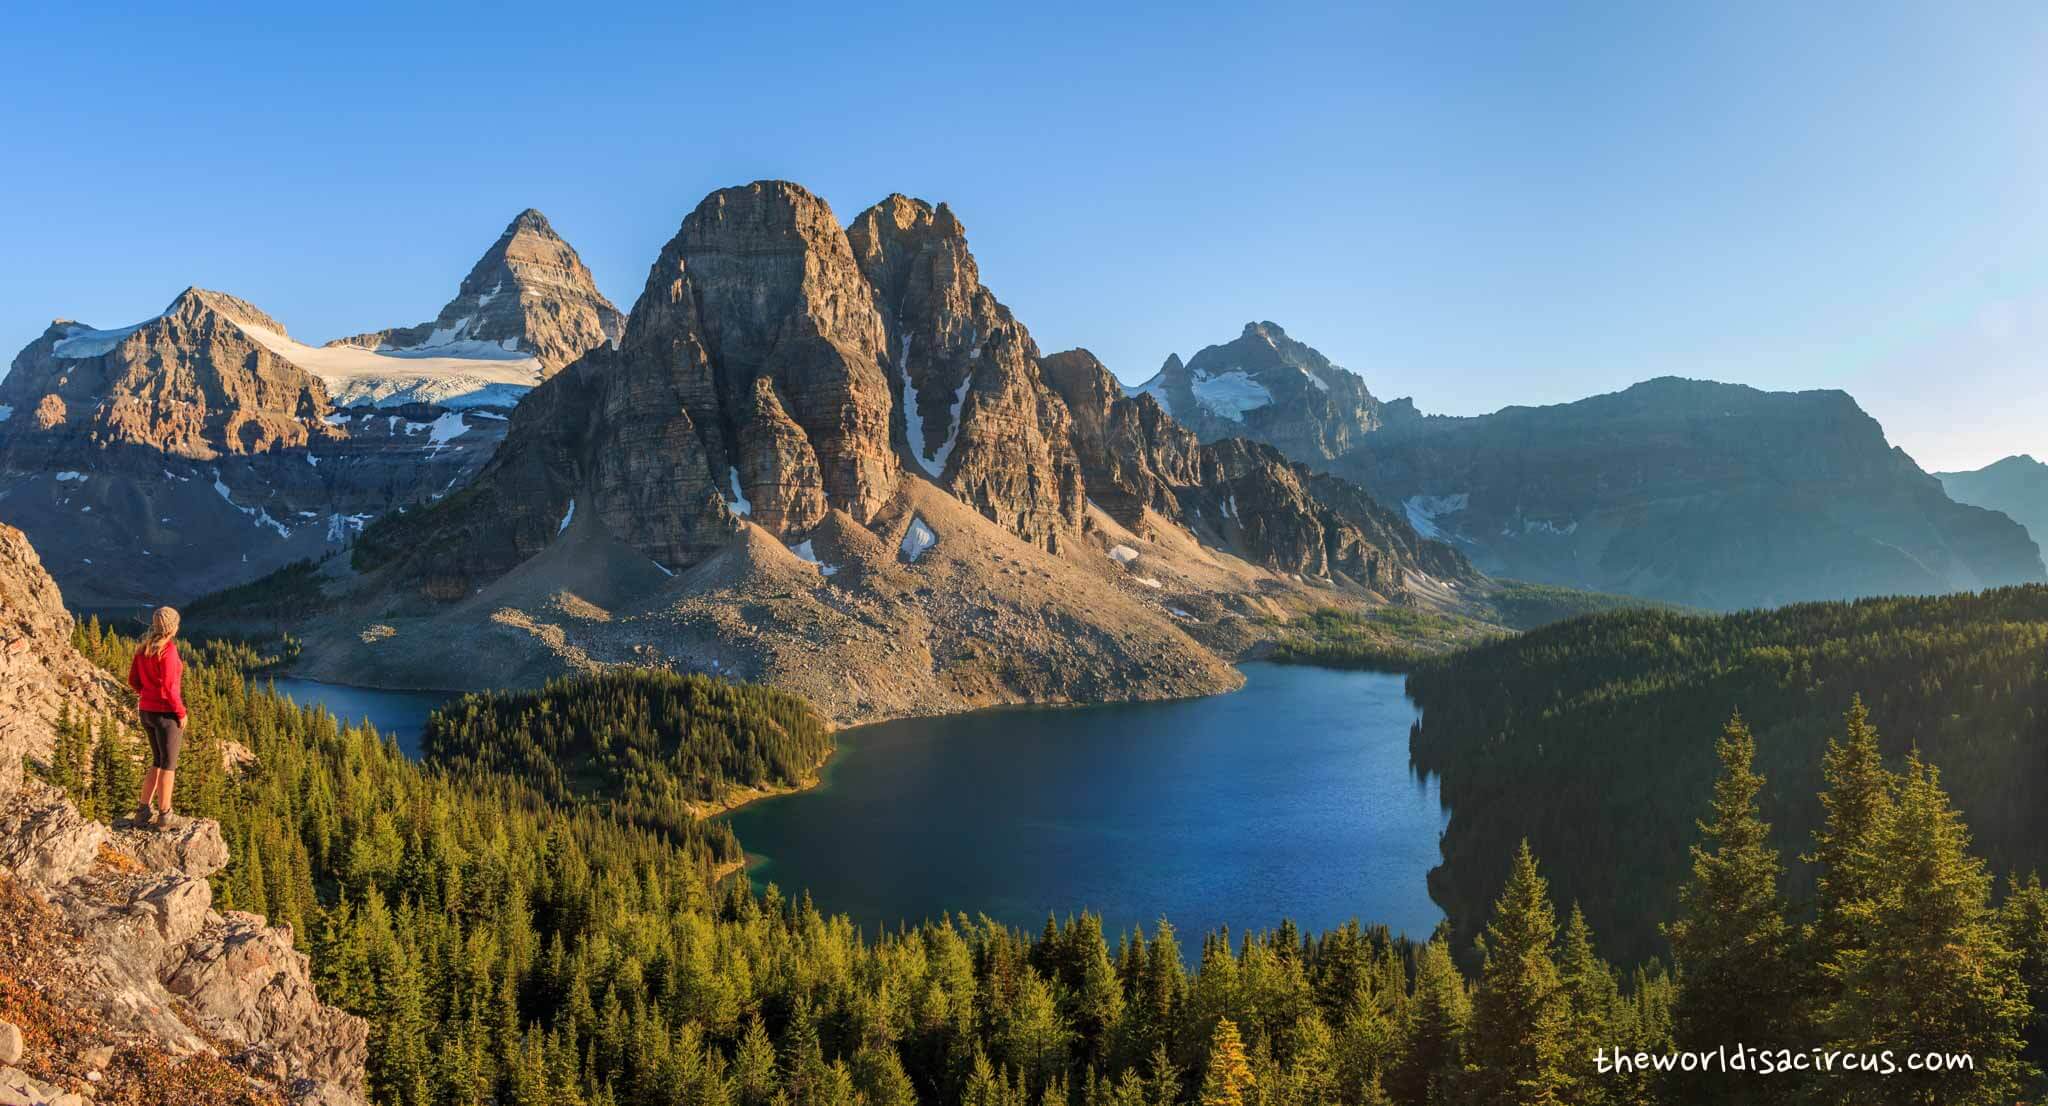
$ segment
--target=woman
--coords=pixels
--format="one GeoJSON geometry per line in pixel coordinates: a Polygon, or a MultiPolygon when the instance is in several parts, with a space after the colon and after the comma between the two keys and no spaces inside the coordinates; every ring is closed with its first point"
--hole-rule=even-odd
{"type": "Polygon", "coordinates": [[[188,821],[171,810],[175,776],[187,713],[181,692],[182,664],[174,640],[180,626],[180,614],[169,606],[157,608],[130,666],[129,684],[138,694],[142,726],[151,743],[152,765],[145,774],[140,800],[134,815],[134,823],[169,830],[182,828],[188,821]]]}

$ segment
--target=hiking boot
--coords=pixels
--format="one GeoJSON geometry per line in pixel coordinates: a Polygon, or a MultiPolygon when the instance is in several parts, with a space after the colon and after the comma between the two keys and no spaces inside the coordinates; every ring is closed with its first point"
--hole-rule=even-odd
{"type": "Polygon", "coordinates": [[[154,807],[148,804],[141,804],[127,817],[121,821],[130,827],[147,827],[153,824],[157,813],[154,807]]]}
{"type": "Polygon", "coordinates": [[[191,823],[191,819],[167,810],[157,812],[153,822],[153,828],[160,831],[175,831],[184,829],[191,823]]]}

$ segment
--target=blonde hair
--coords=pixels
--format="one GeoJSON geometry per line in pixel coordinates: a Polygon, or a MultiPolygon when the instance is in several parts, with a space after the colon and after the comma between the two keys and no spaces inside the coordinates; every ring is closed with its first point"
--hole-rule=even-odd
{"type": "Polygon", "coordinates": [[[177,610],[167,605],[154,610],[150,626],[142,638],[140,648],[141,652],[160,657],[180,629],[180,616],[177,610]]]}

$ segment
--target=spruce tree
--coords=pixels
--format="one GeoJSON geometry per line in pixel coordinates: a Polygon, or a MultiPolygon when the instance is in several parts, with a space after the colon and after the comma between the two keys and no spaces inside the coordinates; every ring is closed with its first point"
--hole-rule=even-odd
{"type": "Polygon", "coordinates": [[[1211,1041],[1206,1072],[1200,1091],[1200,1106],[1245,1106],[1256,1085],[1237,1026],[1230,1018],[1218,1019],[1211,1041]]]}
{"type": "Polygon", "coordinates": [[[1474,1004],[1468,1052],[1472,1066],[1466,1085],[1466,1100],[1478,1106],[1546,1106],[1564,1102],[1572,1082],[1567,1070],[1570,1008],[1554,957],[1556,923],[1546,884],[1525,839],[1514,861],[1505,887],[1480,941],[1483,963],[1474,1004]]]}
{"type": "Polygon", "coordinates": [[[1402,1106],[1426,1106],[1447,1100],[1453,1083],[1462,1073],[1464,1041],[1471,1016],[1471,1003],[1463,979],[1454,962],[1447,937],[1439,932],[1424,949],[1407,1012],[1402,1051],[1388,1082],[1388,1089],[1402,1106]]]}
{"type": "MultiPolygon", "coordinates": [[[[1680,918],[1667,927],[1675,964],[1683,983],[1677,994],[1674,1033],[1679,1048],[1704,1051],[1739,1042],[1769,1048],[1806,1048],[1784,998],[1787,981],[1797,978],[1790,927],[1780,887],[1782,867],[1778,853],[1769,843],[1769,825],[1762,820],[1758,798],[1766,780],[1754,771],[1755,742],[1739,713],[1729,720],[1716,746],[1722,768],[1714,786],[1711,820],[1699,823],[1703,843],[1692,846],[1692,876],[1679,890],[1680,918]]],[[[1792,1076],[1775,1076],[1765,1082],[1737,1073],[1706,1073],[1684,1078],[1686,1095],[1701,1103],[1783,1099],[1794,1091],[1792,1076]]],[[[1860,741],[1866,732],[1858,703],[1851,728],[1860,741]]],[[[1851,746],[1859,757],[1875,746],[1851,746]]]]}
{"type": "Polygon", "coordinates": [[[2007,944],[2018,956],[2018,968],[2029,995],[2034,1012],[2026,1032],[2027,1047],[2023,1057],[2038,1068],[2048,1061],[2048,891],[2037,872],[2024,881],[2011,877],[2006,898],[1998,916],[2007,944]]]}
{"type": "Polygon", "coordinates": [[[2030,1072],[2020,1056],[2029,1009],[2019,963],[1990,907],[1991,879],[1982,860],[1968,853],[1969,832],[1940,784],[1938,771],[1920,760],[1916,750],[1888,808],[1877,846],[1886,863],[1873,868],[1866,896],[1839,911],[1849,937],[1827,966],[1835,997],[1821,1013],[1830,1048],[1859,1053],[1906,1050],[1970,1055],[1973,1070],[1936,1073],[1903,1071],[1891,1076],[1851,1076],[1828,1079],[1824,1091],[1844,1103],[1876,1100],[1928,1106],[1988,1106],[2008,1102],[2030,1072]]]}
{"type": "Polygon", "coordinates": [[[1815,849],[1806,859],[1817,866],[1817,915],[1810,941],[1812,960],[1823,965],[1854,944],[1859,928],[1851,919],[1861,903],[1872,897],[1885,865],[1879,843],[1890,816],[1895,778],[1885,770],[1876,730],[1859,695],[1845,714],[1843,737],[1830,740],[1823,755],[1823,778],[1828,788],[1820,796],[1825,822],[1815,835],[1815,849]]]}

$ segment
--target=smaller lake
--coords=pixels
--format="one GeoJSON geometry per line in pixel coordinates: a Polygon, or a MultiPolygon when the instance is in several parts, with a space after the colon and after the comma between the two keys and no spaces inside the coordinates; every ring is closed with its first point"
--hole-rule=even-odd
{"type": "Polygon", "coordinates": [[[250,682],[258,687],[273,683],[277,691],[302,706],[321,706],[344,722],[368,721],[380,731],[394,737],[404,753],[417,759],[420,755],[423,734],[428,715],[458,695],[444,692],[383,690],[323,683],[302,678],[262,676],[250,682]]]}
{"type": "Polygon", "coordinates": [[[1287,917],[1311,933],[1357,918],[1424,940],[1443,915],[1425,888],[1447,820],[1436,781],[1411,772],[1407,741],[1416,714],[1400,676],[1256,663],[1243,665],[1248,685],[1237,693],[1195,700],[1058,709],[1025,708],[889,722],[846,730],[817,790],[757,802],[725,816],[755,861],[749,875],[759,885],[773,880],[789,895],[807,889],[822,911],[847,914],[870,930],[965,911],[1035,932],[1049,913],[1098,912],[1111,936],[1166,916],[1192,952],[1201,934],[1228,924],[1234,933],[1271,928],[1287,917]]]}

